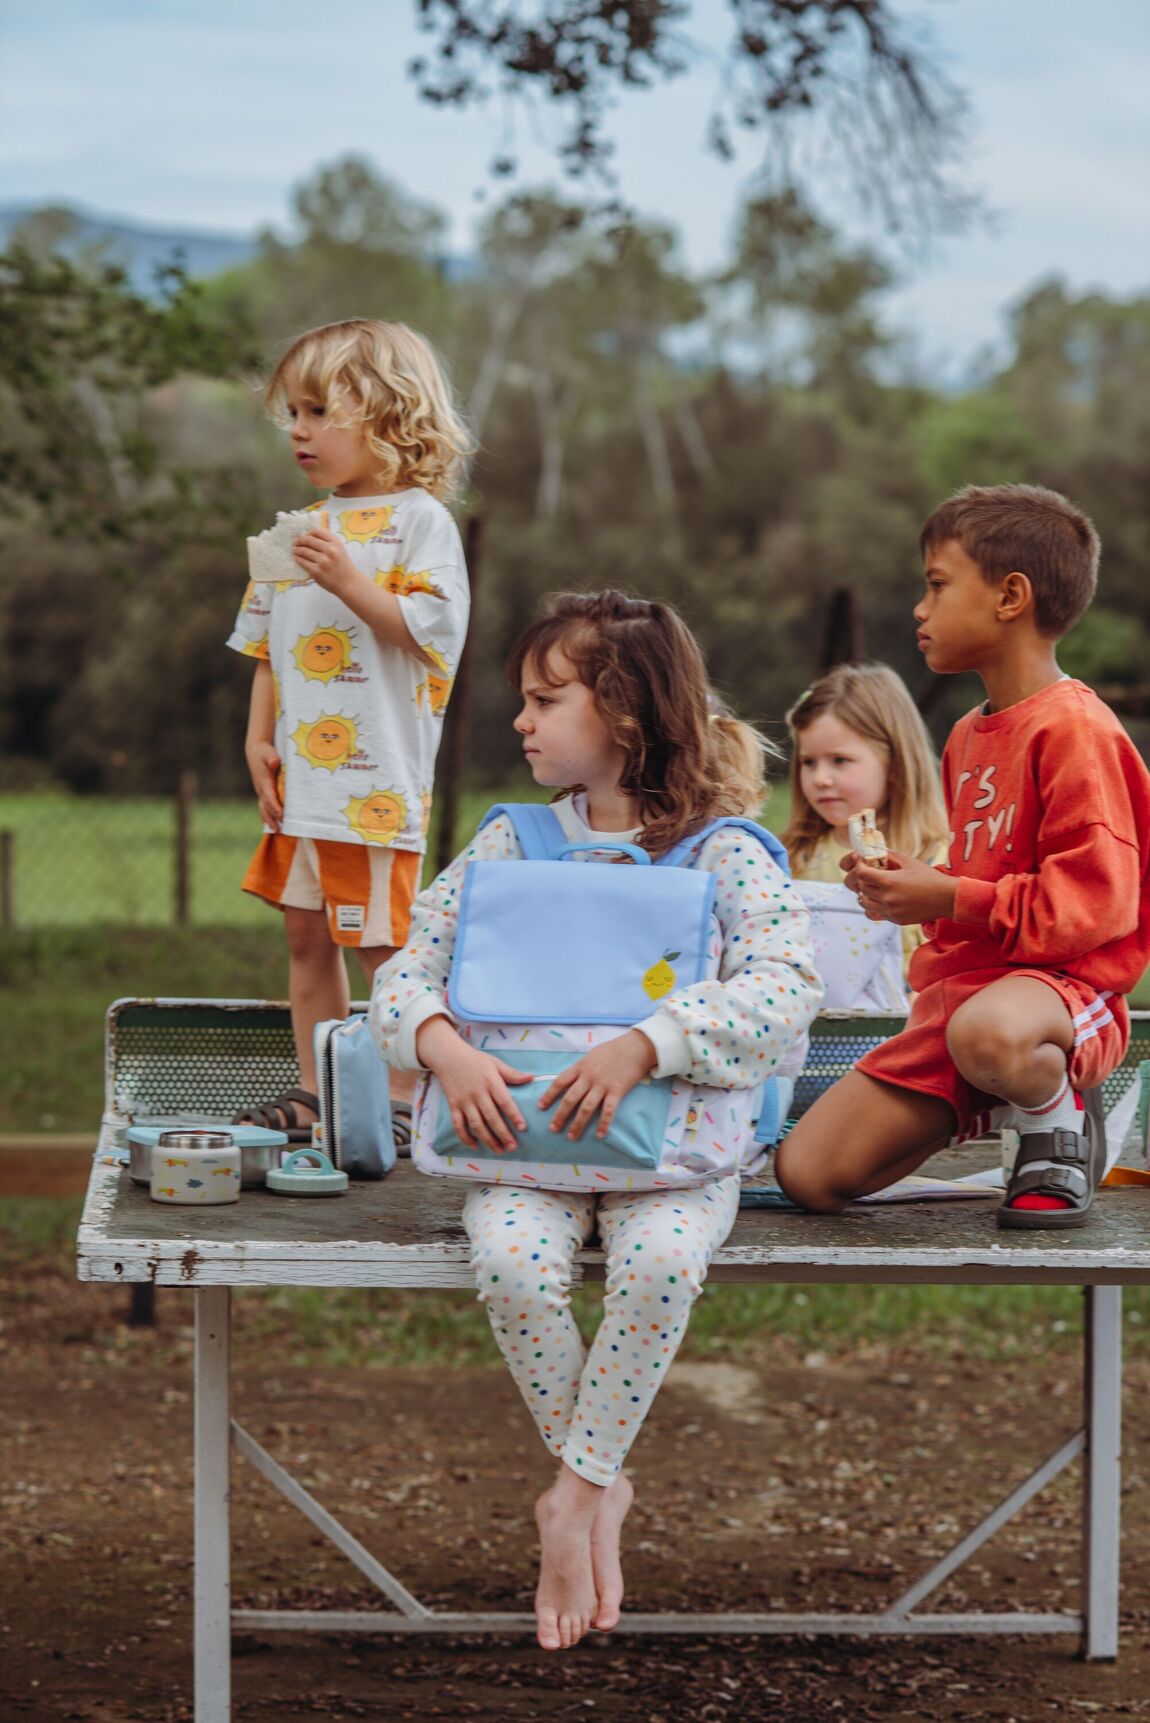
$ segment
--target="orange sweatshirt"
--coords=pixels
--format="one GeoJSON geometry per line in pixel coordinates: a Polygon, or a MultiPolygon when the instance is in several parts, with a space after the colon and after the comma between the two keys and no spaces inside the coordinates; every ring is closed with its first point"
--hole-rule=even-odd
{"type": "Polygon", "coordinates": [[[909,979],[914,991],[959,973],[1013,966],[1059,971],[1100,992],[1129,993],[1150,963],[1150,773],[1114,713],[1081,681],[1065,679],[998,713],[971,712],[956,724],[944,752],[942,774],[951,830],[948,872],[959,878],[954,917],[927,924],[928,941],[914,954],[909,979]]]}

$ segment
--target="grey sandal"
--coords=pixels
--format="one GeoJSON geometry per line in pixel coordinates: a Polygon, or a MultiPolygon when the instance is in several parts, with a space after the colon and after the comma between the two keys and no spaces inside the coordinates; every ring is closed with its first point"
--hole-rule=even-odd
{"type": "Polygon", "coordinates": [[[247,1124],[284,1132],[291,1144],[311,1143],[311,1121],[303,1118],[297,1111],[297,1106],[305,1106],[319,1118],[319,1101],[317,1095],[301,1088],[290,1088],[269,1102],[240,1108],[233,1116],[232,1123],[247,1124]]]}
{"type": "Polygon", "coordinates": [[[410,1156],[413,1122],[411,1104],[405,1101],[398,1100],[391,1103],[391,1119],[393,1139],[398,1156],[410,1156]]]}
{"type": "Polygon", "coordinates": [[[1104,1177],[1106,1158],[1106,1137],[1101,1085],[1082,1092],[1085,1110],[1083,1133],[1062,1129],[1024,1133],[1003,1203],[995,1214],[998,1226],[1005,1228],[1033,1230],[1059,1230],[1083,1226],[1088,1219],[1095,1192],[1104,1177]],[[1047,1209],[1020,1209],[1015,1206],[1020,1196],[1035,1195],[1059,1198],[1060,1207],[1047,1209]]]}

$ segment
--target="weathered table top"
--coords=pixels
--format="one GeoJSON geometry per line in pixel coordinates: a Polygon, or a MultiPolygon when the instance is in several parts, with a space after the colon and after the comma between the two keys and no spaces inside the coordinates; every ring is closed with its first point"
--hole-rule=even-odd
{"type": "MultiPolygon", "coordinates": [[[[188,1287],[269,1285],[471,1287],[468,1245],[460,1223],[461,1187],[452,1181],[427,1178],[405,1161],[381,1182],[353,1184],[346,1195],[329,1199],[280,1197],[262,1190],[245,1191],[237,1204],[198,1210],[152,1202],[145,1188],[132,1184],[124,1170],[96,1158],[78,1240],[78,1271],[81,1281],[150,1282],[188,1287]]],[[[835,1218],[759,1209],[742,1211],[730,1238],[714,1259],[711,1280],[779,1282],[896,1282],[1032,1284],[1150,1284],[1150,1191],[1150,1187],[1102,1191],[1086,1228],[1045,1234],[997,1230],[992,1214],[998,1199],[854,1207],[835,1218]]],[[[601,1253],[591,1248],[578,1259],[590,1279],[601,1276],[601,1253]]],[[[931,1172],[958,1171],[954,1155],[931,1172]]]]}

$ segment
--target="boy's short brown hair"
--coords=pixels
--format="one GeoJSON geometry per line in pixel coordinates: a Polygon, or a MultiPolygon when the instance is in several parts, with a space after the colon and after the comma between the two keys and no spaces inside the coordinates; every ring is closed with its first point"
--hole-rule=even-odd
{"type": "Polygon", "coordinates": [[[1056,491],[1026,484],[1007,484],[990,487],[967,486],[934,510],[923,529],[920,541],[923,558],[946,541],[955,541],[976,564],[987,583],[997,582],[1012,572],[1025,573],[1031,581],[1035,602],[1035,623],[1039,633],[1058,640],[1083,616],[1095,593],[1101,547],[1098,534],[1089,517],[1056,491]]]}

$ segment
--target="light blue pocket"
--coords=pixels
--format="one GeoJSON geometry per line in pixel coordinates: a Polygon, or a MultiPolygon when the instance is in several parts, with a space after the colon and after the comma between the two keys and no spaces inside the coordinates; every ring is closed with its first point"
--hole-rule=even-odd
{"type": "Polygon", "coordinates": [[[518,1149],[496,1152],[481,1145],[469,1149],[457,1138],[445,1097],[438,1091],[438,1114],[432,1148],[441,1156],[463,1155],[513,1164],[514,1159],[568,1165],[573,1163],[615,1168],[652,1170],[658,1167],[672,1101],[672,1079],[649,1079],[635,1086],[620,1102],[606,1139],[598,1138],[599,1114],[595,1115],[584,1135],[572,1143],[565,1131],[558,1133],[549,1128],[559,1101],[544,1113],[537,1104],[553,1078],[577,1062],[577,1053],[522,1048],[500,1051],[499,1059],[518,1070],[531,1073],[533,1083],[509,1087],[526,1121],[526,1130],[517,1133],[518,1149]]]}

